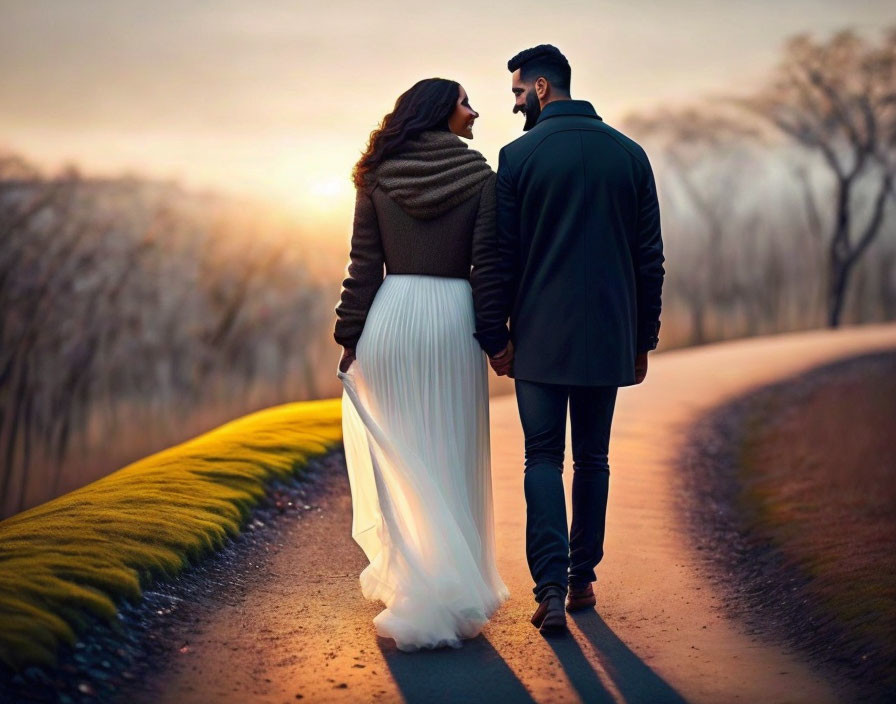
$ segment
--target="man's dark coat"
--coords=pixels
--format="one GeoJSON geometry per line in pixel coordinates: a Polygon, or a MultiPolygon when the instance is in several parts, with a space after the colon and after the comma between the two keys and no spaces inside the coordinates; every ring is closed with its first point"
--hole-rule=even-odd
{"type": "Polygon", "coordinates": [[[604,123],[587,100],[562,100],[546,104],[534,128],[500,150],[496,187],[497,225],[494,242],[481,241],[473,255],[472,279],[476,317],[476,337],[487,354],[494,355],[505,347],[509,336],[515,347],[514,378],[555,384],[624,386],[635,384],[635,356],[657,346],[664,272],[659,208],[653,173],[646,154],[637,143],[604,123]]]}

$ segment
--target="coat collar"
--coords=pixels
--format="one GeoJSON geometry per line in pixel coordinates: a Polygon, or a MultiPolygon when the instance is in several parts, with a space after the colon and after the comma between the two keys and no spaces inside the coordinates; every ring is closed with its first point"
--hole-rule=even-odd
{"type": "Polygon", "coordinates": [[[603,120],[596,112],[590,101],[569,99],[571,100],[558,100],[548,103],[542,110],[536,122],[536,125],[544,120],[559,116],[580,116],[591,117],[601,121],[603,120]]]}

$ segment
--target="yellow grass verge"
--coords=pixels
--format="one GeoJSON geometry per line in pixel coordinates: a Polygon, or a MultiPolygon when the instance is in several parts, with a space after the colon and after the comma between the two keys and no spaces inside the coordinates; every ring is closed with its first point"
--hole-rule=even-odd
{"type": "Polygon", "coordinates": [[[140,600],[143,588],[160,576],[173,576],[199,556],[222,547],[227,536],[236,536],[254,505],[264,496],[268,480],[298,474],[310,458],[327,453],[341,444],[341,401],[334,399],[281,405],[245,416],[188,441],[145,458],[77,490],[0,522],[0,660],[16,670],[31,664],[55,664],[58,645],[76,642],[76,634],[92,614],[112,621],[120,599],[140,600]]]}

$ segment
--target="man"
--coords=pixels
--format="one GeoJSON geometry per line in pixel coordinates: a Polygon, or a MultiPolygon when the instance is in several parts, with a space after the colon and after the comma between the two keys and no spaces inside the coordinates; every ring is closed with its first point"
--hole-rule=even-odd
{"type": "Polygon", "coordinates": [[[603,122],[589,102],[570,98],[570,64],[555,46],[541,45],[519,53],[509,61],[516,111],[525,115],[524,135],[501,149],[496,183],[497,230],[494,243],[479,243],[481,264],[471,273],[476,315],[476,337],[497,373],[513,377],[525,439],[524,489],[527,503],[526,551],[538,607],[531,621],[545,633],[565,629],[567,611],[594,606],[594,568],[602,558],[609,475],[608,452],[610,429],[618,387],[639,384],[646,376],[648,351],[657,347],[664,271],[658,200],[651,166],[641,146],[603,122]],[[562,479],[568,404],[573,444],[572,523],[568,533],[562,479]]]}

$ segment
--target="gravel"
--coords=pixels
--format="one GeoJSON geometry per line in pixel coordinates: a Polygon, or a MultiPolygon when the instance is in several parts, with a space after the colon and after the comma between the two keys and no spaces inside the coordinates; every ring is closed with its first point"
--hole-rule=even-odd
{"type": "MultiPolygon", "coordinates": [[[[327,479],[345,466],[341,450],[312,460],[301,478],[272,482],[265,498],[254,509],[240,534],[221,549],[187,568],[173,579],[157,582],[144,590],[142,599],[137,605],[121,602],[116,622],[108,623],[93,618],[72,649],[67,647],[61,651],[57,668],[31,667],[17,674],[0,663],[0,702],[57,702],[63,704],[112,702],[124,697],[139,682],[160,671],[173,651],[172,639],[180,639],[203,621],[203,615],[220,604],[239,603],[253,581],[264,577],[268,553],[276,547],[280,532],[286,522],[298,521],[319,511],[315,499],[325,488],[327,479]]],[[[185,640],[179,648],[190,648],[185,640]]]]}

